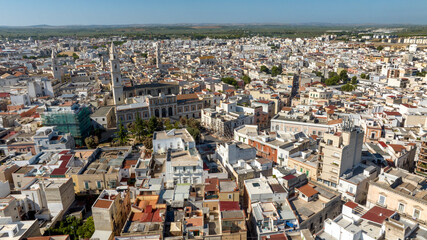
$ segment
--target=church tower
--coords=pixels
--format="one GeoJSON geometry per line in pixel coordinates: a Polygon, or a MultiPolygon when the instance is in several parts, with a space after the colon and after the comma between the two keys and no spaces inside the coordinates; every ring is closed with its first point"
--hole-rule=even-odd
{"type": "Polygon", "coordinates": [[[156,44],[156,66],[157,68],[161,68],[161,59],[160,48],[160,44],[158,41],[156,44]]]}
{"type": "Polygon", "coordinates": [[[111,44],[110,53],[110,62],[111,82],[111,88],[113,92],[114,103],[115,105],[119,105],[124,103],[123,88],[120,69],[120,63],[117,57],[117,54],[115,48],[114,43],[111,44]]]}
{"type": "Polygon", "coordinates": [[[57,79],[58,80],[62,81],[61,67],[59,66],[58,61],[56,57],[57,54],[56,49],[52,49],[51,62],[52,60],[52,72],[53,78],[57,79]]]}

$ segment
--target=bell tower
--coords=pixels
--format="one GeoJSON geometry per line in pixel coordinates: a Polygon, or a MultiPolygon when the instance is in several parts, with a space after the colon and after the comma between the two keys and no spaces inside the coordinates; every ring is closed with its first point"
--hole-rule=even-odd
{"type": "Polygon", "coordinates": [[[55,50],[53,47],[51,56],[52,66],[52,72],[53,78],[57,79],[58,80],[62,81],[61,70],[60,66],[58,65],[58,61],[56,57],[57,53],[56,48],[55,50]]]}
{"type": "Polygon", "coordinates": [[[117,54],[115,48],[114,43],[111,44],[110,53],[110,62],[111,82],[111,88],[113,93],[114,103],[115,105],[119,105],[124,103],[123,89],[122,78],[121,80],[120,62],[117,57],[117,54]]]}
{"type": "Polygon", "coordinates": [[[158,41],[156,44],[156,66],[157,68],[161,68],[161,57],[160,48],[160,44],[158,41]]]}

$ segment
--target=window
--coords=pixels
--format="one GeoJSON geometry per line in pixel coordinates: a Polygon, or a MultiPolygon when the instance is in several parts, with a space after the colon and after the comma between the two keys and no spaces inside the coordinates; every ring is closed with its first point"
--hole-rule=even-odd
{"type": "Polygon", "coordinates": [[[196,170],[196,166],[193,166],[193,172],[197,171],[196,170]]]}
{"type": "Polygon", "coordinates": [[[399,203],[398,206],[398,211],[400,212],[404,212],[405,206],[403,203],[399,203]]]}
{"type": "Polygon", "coordinates": [[[87,190],[89,190],[89,182],[85,181],[84,183],[86,191],[87,190]]]}
{"type": "Polygon", "coordinates": [[[386,201],[386,197],[382,195],[379,195],[379,199],[378,202],[379,204],[384,206],[386,201]]]}
{"type": "Polygon", "coordinates": [[[97,188],[100,189],[102,188],[102,184],[101,181],[97,181],[97,188]]]}
{"type": "Polygon", "coordinates": [[[419,219],[419,218],[421,214],[420,215],[421,211],[422,210],[416,209],[414,209],[413,218],[415,219],[419,219]]]}
{"type": "Polygon", "coordinates": [[[228,194],[228,199],[232,199],[233,195],[232,194],[228,194]]]}

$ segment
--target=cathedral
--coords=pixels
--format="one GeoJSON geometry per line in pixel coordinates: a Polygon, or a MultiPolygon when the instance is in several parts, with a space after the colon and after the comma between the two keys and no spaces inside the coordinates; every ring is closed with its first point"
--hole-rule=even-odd
{"type": "MultiPolygon", "coordinates": [[[[155,97],[159,96],[160,94],[167,95],[179,95],[179,86],[174,84],[154,83],[150,83],[138,85],[130,86],[124,86],[122,81],[120,67],[120,62],[113,42],[110,49],[110,61],[111,83],[111,87],[113,94],[114,105],[122,105],[127,103],[126,99],[140,96],[144,96],[149,95],[155,97]]],[[[160,58],[160,54],[157,46],[156,51],[157,59],[161,59],[160,58]]],[[[161,64],[159,60],[158,60],[157,64],[161,64]]]]}

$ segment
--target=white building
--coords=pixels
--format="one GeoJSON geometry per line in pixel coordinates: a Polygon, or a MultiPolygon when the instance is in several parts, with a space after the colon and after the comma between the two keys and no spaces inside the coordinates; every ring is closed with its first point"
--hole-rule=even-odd
{"type": "Polygon", "coordinates": [[[28,82],[27,90],[30,97],[33,98],[44,96],[47,96],[54,97],[54,91],[52,86],[52,82],[46,78],[38,78],[33,81],[28,82]]]}
{"type": "Polygon", "coordinates": [[[167,188],[170,188],[178,184],[187,184],[185,183],[194,184],[200,184],[204,182],[203,162],[197,150],[193,149],[191,150],[173,151],[169,151],[165,156],[164,163],[166,166],[165,179],[167,188]]]}
{"type": "Polygon", "coordinates": [[[186,129],[171,129],[173,130],[156,132],[153,135],[153,151],[156,153],[165,153],[168,149],[179,150],[187,150],[195,148],[195,142],[193,138],[186,129]]]}
{"type": "Polygon", "coordinates": [[[245,190],[246,190],[249,199],[248,200],[249,204],[251,204],[257,202],[272,202],[274,197],[273,191],[271,189],[269,185],[265,179],[260,178],[256,178],[254,179],[249,179],[244,181],[245,190]]]}
{"type": "Polygon", "coordinates": [[[165,167],[164,175],[167,188],[171,188],[178,184],[200,184],[204,182],[203,162],[200,155],[195,147],[195,143],[194,138],[190,135],[186,129],[171,129],[173,130],[156,132],[153,135],[153,151],[154,149],[153,159],[157,162],[161,162],[165,167]]]}
{"type": "Polygon", "coordinates": [[[75,144],[74,139],[70,134],[60,135],[58,133],[55,129],[55,127],[40,127],[36,132],[34,136],[32,137],[35,144],[35,149],[37,154],[38,153],[45,150],[66,149],[71,149],[75,147],[75,144]]]}

